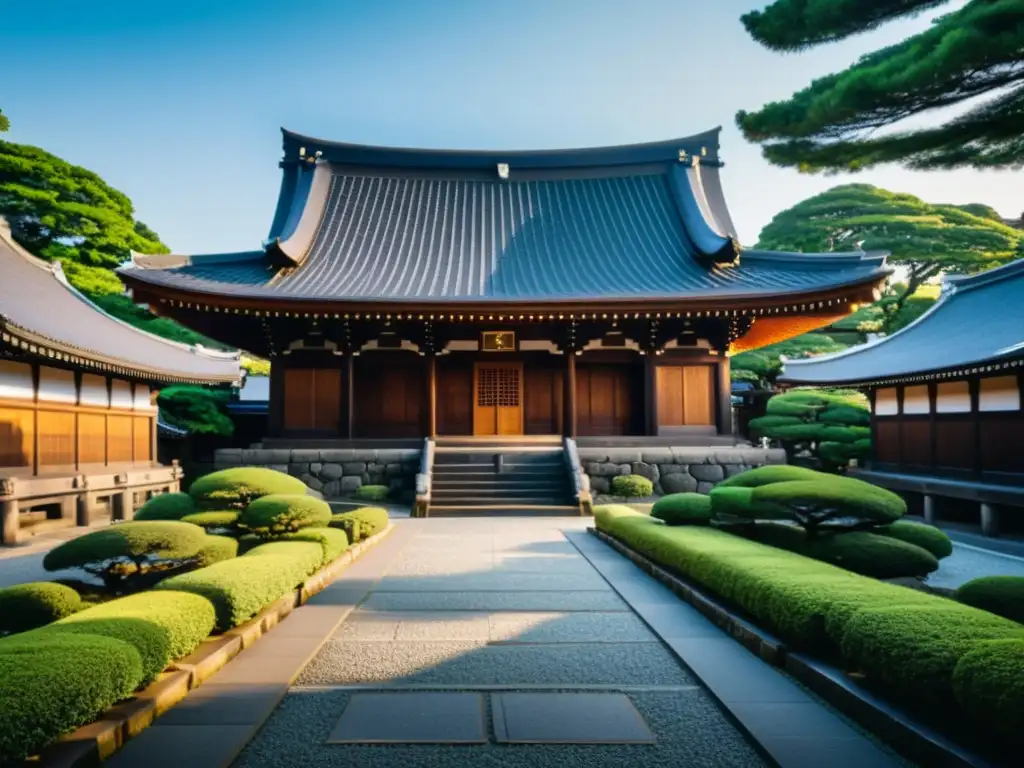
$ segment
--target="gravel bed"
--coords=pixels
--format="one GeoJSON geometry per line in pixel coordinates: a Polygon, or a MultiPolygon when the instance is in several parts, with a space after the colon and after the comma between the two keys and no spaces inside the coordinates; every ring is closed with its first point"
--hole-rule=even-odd
{"type": "Polygon", "coordinates": [[[602,591],[566,592],[390,592],[374,591],[360,607],[368,610],[393,611],[439,610],[512,611],[629,611],[628,605],[611,589],[602,591]]]}

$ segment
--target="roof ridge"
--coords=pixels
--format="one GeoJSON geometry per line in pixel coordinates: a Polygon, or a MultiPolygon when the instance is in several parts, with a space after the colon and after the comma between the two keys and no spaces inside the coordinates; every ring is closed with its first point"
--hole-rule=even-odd
{"type": "Polygon", "coordinates": [[[1019,277],[1024,277],[1024,257],[1009,262],[1005,264],[976,273],[964,275],[945,275],[943,279],[944,287],[952,293],[963,292],[1004,280],[1019,277]]]}

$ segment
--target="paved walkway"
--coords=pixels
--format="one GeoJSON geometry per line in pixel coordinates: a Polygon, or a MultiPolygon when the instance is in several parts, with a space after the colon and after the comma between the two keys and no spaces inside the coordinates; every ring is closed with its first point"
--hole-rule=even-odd
{"type": "Polygon", "coordinates": [[[783,766],[882,768],[900,763],[776,670],[756,658],[654,580],[584,530],[591,521],[576,517],[398,520],[392,534],[358,560],[344,575],[156,722],[109,762],[115,768],[305,766],[591,766],[763,766],[765,752],[783,766]],[[379,743],[393,740],[448,743],[379,743]]]}

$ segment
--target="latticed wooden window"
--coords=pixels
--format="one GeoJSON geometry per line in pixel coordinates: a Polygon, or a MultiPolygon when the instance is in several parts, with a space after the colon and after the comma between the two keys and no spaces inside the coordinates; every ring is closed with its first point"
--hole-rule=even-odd
{"type": "Polygon", "coordinates": [[[482,367],[478,373],[478,382],[477,399],[479,407],[518,407],[520,403],[520,384],[519,380],[520,372],[518,368],[510,367],[482,367]]]}

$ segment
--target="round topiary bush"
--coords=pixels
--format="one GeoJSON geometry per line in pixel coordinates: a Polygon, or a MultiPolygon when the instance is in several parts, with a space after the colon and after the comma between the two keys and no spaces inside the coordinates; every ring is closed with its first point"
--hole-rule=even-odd
{"type": "Polygon", "coordinates": [[[802,467],[782,464],[783,465],[768,465],[749,470],[719,482],[715,488],[728,488],[732,487],[753,488],[773,483],[800,480],[814,480],[821,479],[826,474],[814,470],[802,467]]]}
{"type": "Polygon", "coordinates": [[[66,542],[46,553],[43,560],[44,567],[48,572],[78,567],[102,579],[108,588],[117,589],[134,586],[154,570],[167,570],[189,564],[206,542],[206,534],[201,527],[178,521],[130,521],[92,532],[66,542]]]}
{"type": "Polygon", "coordinates": [[[239,518],[240,514],[238,511],[230,510],[221,511],[212,510],[196,512],[185,516],[180,521],[200,526],[205,529],[230,529],[235,525],[239,518]]]}
{"type": "Polygon", "coordinates": [[[331,509],[327,502],[306,495],[274,494],[258,498],[248,505],[238,519],[240,526],[264,538],[296,531],[306,527],[326,527],[331,521],[331,509]]]}
{"type": "Polygon", "coordinates": [[[976,643],[957,663],[953,675],[953,689],[956,700],[962,709],[978,728],[1000,735],[1018,747],[1024,743],[1024,730],[1020,727],[1024,720],[1024,638],[1018,639],[984,641],[976,643]]]}
{"type": "Polygon", "coordinates": [[[304,495],[307,490],[305,484],[299,479],[283,473],[260,467],[239,467],[214,472],[197,479],[189,489],[189,494],[198,506],[204,509],[228,509],[243,510],[255,499],[269,495],[304,495]]]}
{"type": "Polygon", "coordinates": [[[41,627],[69,616],[84,608],[80,596],[74,589],[61,584],[50,582],[33,582],[0,589],[0,635],[12,634],[41,627]]]}
{"type": "Polygon", "coordinates": [[[274,540],[315,542],[319,544],[323,551],[322,565],[329,564],[346,551],[349,545],[349,540],[345,531],[337,528],[327,527],[308,527],[296,532],[283,534],[274,540]]]}
{"type": "Polygon", "coordinates": [[[365,507],[353,511],[334,514],[330,523],[330,527],[339,528],[347,534],[349,542],[353,544],[372,536],[387,528],[389,521],[387,510],[379,507],[365,507]]]}
{"type": "Polygon", "coordinates": [[[215,563],[236,557],[239,552],[239,540],[229,536],[207,535],[204,544],[196,556],[196,566],[201,567],[206,567],[215,563]]]}
{"type": "Polygon", "coordinates": [[[146,521],[157,520],[177,520],[196,511],[195,503],[190,495],[185,493],[176,492],[160,494],[149,499],[135,512],[134,519],[146,521]]]}
{"type": "Polygon", "coordinates": [[[46,633],[42,631],[0,641],[0,743],[0,764],[33,755],[63,735],[95,719],[100,713],[131,694],[144,679],[139,652],[129,643],[103,636],[46,633]]]}
{"type": "Polygon", "coordinates": [[[974,579],[958,588],[954,594],[954,599],[961,603],[984,610],[1002,617],[1024,624],[1024,577],[1014,576],[988,576],[974,579]]]}
{"type": "Polygon", "coordinates": [[[920,547],[930,552],[937,558],[945,558],[953,553],[953,544],[949,537],[941,530],[934,526],[907,520],[898,520],[887,526],[872,531],[875,533],[895,538],[920,547]]]}
{"type": "Polygon", "coordinates": [[[389,487],[382,485],[364,485],[355,490],[355,498],[368,501],[383,501],[387,499],[389,492],[389,487]]]}
{"type": "Polygon", "coordinates": [[[655,503],[651,511],[651,516],[664,522],[669,525],[685,525],[689,524],[706,525],[710,523],[712,512],[712,503],[709,496],[696,493],[678,493],[664,496],[655,503]]]}
{"type": "Polygon", "coordinates": [[[651,480],[641,476],[632,474],[630,475],[620,475],[612,478],[611,488],[613,495],[622,496],[628,498],[645,498],[653,495],[653,484],[651,480]]]}

